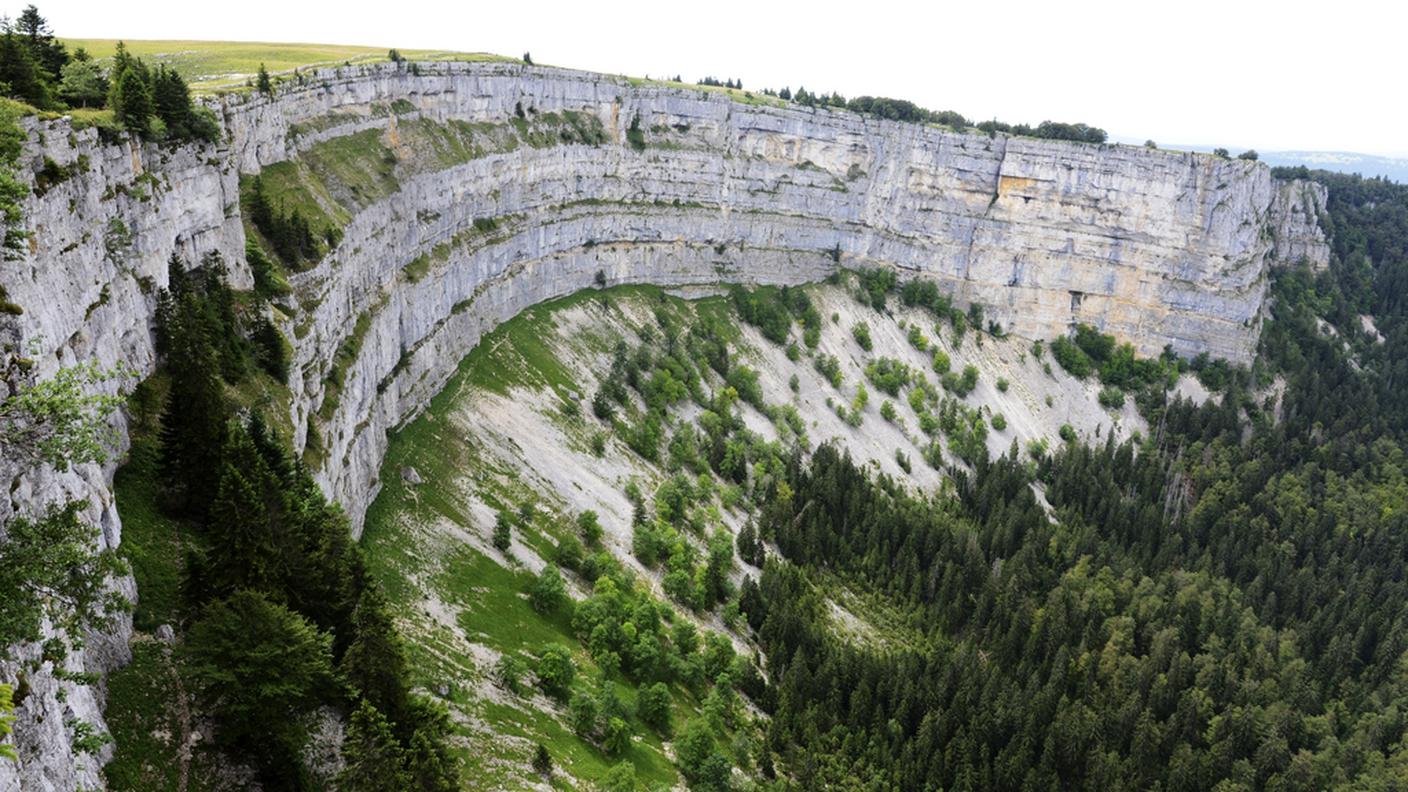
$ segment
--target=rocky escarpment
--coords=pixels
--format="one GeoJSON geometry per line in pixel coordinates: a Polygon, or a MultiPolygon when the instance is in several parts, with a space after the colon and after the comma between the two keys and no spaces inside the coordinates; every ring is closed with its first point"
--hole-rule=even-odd
{"type": "MultiPolygon", "coordinates": [[[[1325,195],[1314,185],[1277,183],[1264,166],[1195,154],[974,135],[870,119],[846,112],[740,102],[721,93],[503,63],[435,64],[328,69],[283,87],[276,97],[226,97],[220,107],[227,133],[220,145],[169,150],[101,139],[64,121],[30,121],[24,159],[38,169],[47,156],[69,176],[26,202],[29,255],[0,267],[0,284],[25,313],[1,320],[6,369],[39,378],[78,360],[126,361],[144,373],[152,370],[151,314],[173,250],[193,261],[218,250],[238,284],[249,285],[239,204],[240,175],[310,158],[353,135],[376,144],[384,177],[372,187],[322,184],[314,197],[341,228],[341,242],[314,269],[292,276],[293,293],[276,317],[295,348],[291,416],[298,445],[316,446],[320,480],[358,525],[375,491],[388,431],[419,410],[487,329],[533,303],[605,281],[681,285],[725,281],[796,282],[816,279],[840,265],[888,266],[935,280],[961,301],[981,302],[991,319],[1024,336],[1049,337],[1088,321],[1152,354],[1170,344],[1177,352],[1249,360],[1259,329],[1268,268],[1277,262],[1329,256],[1316,220],[1325,195]],[[453,126],[473,142],[568,114],[588,119],[604,140],[566,137],[447,149],[407,143],[413,125],[453,126]]],[[[99,719],[99,697],[47,676],[35,680],[20,710],[22,765],[0,765],[0,790],[97,786],[96,761],[74,758],[57,723],[99,719]]],[[[120,542],[120,517],[111,506],[111,468],[90,467],[69,473],[0,470],[12,485],[0,518],[65,497],[88,497],[109,545],[120,542]]],[[[120,629],[110,651],[69,661],[99,671],[123,657],[120,629]]]]}

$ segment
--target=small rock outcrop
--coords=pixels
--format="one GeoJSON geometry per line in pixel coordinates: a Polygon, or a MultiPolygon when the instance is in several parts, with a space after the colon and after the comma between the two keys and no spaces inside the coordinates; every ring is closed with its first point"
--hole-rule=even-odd
{"type": "MultiPolygon", "coordinates": [[[[1153,355],[1165,349],[1249,361],[1259,333],[1269,269],[1278,262],[1328,262],[1328,246],[1317,221],[1326,197],[1315,184],[1275,181],[1264,165],[1191,153],[969,134],[828,110],[732,99],[724,93],[508,63],[433,63],[346,67],[305,74],[270,97],[243,94],[218,100],[226,133],[219,144],[171,149],[103,139],[64,120],[26,120],[24,162],[37,170],[48,157],[73,175],[25,202],[29,254],[0,268],[0,286],[24,314],[0,318],[0,371],[11,371],[24,355],[26,377],[44,377],[78,361],[125,362],[144,374],[155,368],[150,321],[173,251],[193,262],[220,252],[236,286],[250,286],[240,205],[240,178],[314,151],[323,143],[371,131],[402,161],[428,155],[400,144],[399,126],[421,122],[489,127],[571,114],[589,119],[602,140],[537,140],[417,169],[385,195],[344,205],[341,243],[314,268],[292,276],[291,317],[277,319],[294,348],[291,415],[297,446],[319,443],[323,489],[345,506],[357,530],[375,493],[388,432],[421,409],[485,332],[528,306],[596,284],[638,282],[683,286],[723,282],[796,283],[820,279],[840,266],[882,266],[934,280],[959,301],[984,304],[987,318],[1020,335],[1046,339],[1087,321],[1153,355]],[[327,375],[339,350],[355,337],[355,353],[332,389],[327,375]]],[[[0,765],[0,792],[101,786],[98,759],[74,756],[61,724],[71,717],[101,722],[100,690],[60,682],[49,669],[34,679],[18,715],[22,762],[0,765]]],[[[0,521],[65,497],[86,497],[108,547],[119,543],[122,524],[111,499],[112,464],[66,471],[8,469],[0,462],[10,497],[0,500],[0,521]]],[[[129,626],[121,626],[69,663],[100,673],[124,661],[129,626]]]]}

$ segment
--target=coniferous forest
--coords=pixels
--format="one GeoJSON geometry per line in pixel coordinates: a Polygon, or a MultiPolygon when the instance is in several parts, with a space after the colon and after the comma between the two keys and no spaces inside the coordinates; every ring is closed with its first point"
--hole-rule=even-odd
{"type": "Polygon", "coordinates": [[[1293,268],[1276,274],[1272,310],[1255,366],[1235,373],[1220,404],[1163,403],[1153,411],[1151,436],[1120,445],[1068,446],[1033,464],[1013,453],[954,474],[953,495],[907,492],[869,476],[832,447],[790,462],[786,488],[765,507],[759,528],[782,555],[745,586],[740,602],[770,661],[769,746],[785,758],[800,788],[916,789],[1397,789],[1408,779],[1405,707],[1408,702],[1408,484],[1404,457],[1408,326],[1408,189],[1387,182],[1315,172],[1328,187],[1335,260],[1325,273],[1293,268]],[[923,644],[881,653],[854,648],[829,635],[813,571],[858,579],[904,604],[923,644]],[[1285,382],[1283,398],[1253,396],[1279,379],[1285,382]],[[1383,341],[1363,328],[1359,315],[1372,314],[1383,341]],[[1321,318],[1344,334],[1325,333],[1321,318]]]}
{"type": "MultiPolygon", "coordinates": [[[[640,790],[641,745],[659,750],[658,776],[700,792],[823,790],[966,792],[974,790],[1408,790],[1408,185],[1296,167],[1274,175],[1316,181],[1329,189],[1321,224],[1333,245],[1327,269],[1280,261],[1271,272],[1259,347],[1251,366],[1165,355],[1144,360],[1090,326],[1032,344],[1031,355],[1085,382],[1102,409],[1138,411],[1149,431],[1082,442],[1073,428],[993,456],[986,443],[1012,416],[963,405],[982,375],[934,346],[931,376],[881,353],[869,360],[853,400],[825,404],[858,430],[873,386],[881,419],[900,424],[906,390],[939,485],[924,489],[853,458],[841,443],[806,444],[807,418],[791,405],[767,405],[760,370],[744,363],[738,331],[745,325],[840,389],[842,366],[819,339],[834,324],[862,350],[885,352],[883,329],[824,316],[803,287],[730,288],[703,312],[669,312],[663,295],[637,345],[618,339],[595,394],[559,389],[561,421],[592,428],[579,439],[600,460],[611,449],[661,477],[651,492],[622,476],[632,524],[611,527],[592,509],[576,514],[552,543],[532,498],[494,503],[484,548],[469,526],[455,540],[484,559],[464,586],[476,596],[503,595],[537,615],[506,628],[549,637],[528,666],[512,651],[493,650],[493,680],[428,677],[395,579],[317,484],[319,415],[294,428],[286,400],[290,378],[322,376],[331,413],[367,326],[342,341],[325,372],[301,367],[276,318],[293,276],[312,272],[342,236],[293,205],[270,172],[240,182],[253,291],[232,289],[221,255],[170,260],[166,289],[150,284],[157,371],[128,397],[90,393],[132,372],[79,367],[0,401],[0,450],[55,469],[107,460],[120,408],[133,441],[113,489],[125,510],[140,493],[122,548],[102,550],[80,500],[0,525],[0,660],[17,678],[0,686],[0,762],[16,760],[9,733],[39,665],[53,665],[128,609],[139,633],[171,635],[153,650],[182,690],[162,693],[195,711],[211,767],[264,790],[444,791],[480,787],[461,709],[471,682],[497,686],[497,718],[531,714],[510,741],[531,752],[534,788],[569,788],[571,764],[611,763],[598,789],[640,790]],[[877,641],[838,628],[838,591],[882,607],[889,632],[877,641]],[[1177,397],[1170,385],[1191,370],[1212,394],[1200,403],[1177,397]],[[145,600],[127,603],[108,583],[133,571],[145,600]],[[744,413],[788,428],[765,442],[744,413]],[[530,547],[544,563],[530,574],[512,553],[530,547]],[[746,525],[730,536],[714,496],[746,525]],[[335,761],[309,759],[324,738],[335,761]]],[[[0,128],[0,214],[16,217],[29,185],[12,186],[20,110],[100,115],[101,134],[167,145],[218,145],[221,129],[175,69],[117,48],[101,65],[79,47],[70,51],[33,6],[0,27],[0,128]]],[[[833,275],[874,317],[897,305],[928,311],[934,332],[981,346],[1007,337],[980,305],[957,306],[933,283],[877,269],[833,275]]],[[[767,97],[892,120],[970,129],[964,117],[886,98],[825,96],[786,88],[767,97]]],[[[146,714],[116,670],[106,682],[112,734],[151,736],[146,714]]],[[[113,789],[141,788],[156,774],[140,746],[118,745],[103,777],[113,789]]],[[[1036,127],[983,122],[981,131],[1106,145],[1103,129],[1049,121],[1036,127]]],[[[78,721],[64,724],[75,753],[98,753],[111,738],[78,721]]],[[[32,163],[38,195],[72,176],[52,161],[32,163]]],[[[458,601],[454,638],[475,638],[483,615],[458,601]]],[[[377,485],[410,492],[422,475],[409,465],[377,485]]],[[[908,344],[928,350],[927,326],[908,325],[908,344]]],[[[604,270],[596,275],[604,317],[613,299],[604,270]]],[[[637,116],[626,141],[640,153],[647,139],[637,116]]],[[[428,256],[401,271],[412,284],[432,265],[428,256]]],[[[700,85],[742,91],[742,81],[705,78],[700,85]]],[[[24,310],[0,293],[0,313],[20,317],[24,310]]],[[[277,92],[262,63],[255,91],[277,92]]],[[[484,237],[499,220],[480,216],[472,225],[484,237]]],[[[24,235],[6,234],[3,248],[22,251],[24,235]]]]}

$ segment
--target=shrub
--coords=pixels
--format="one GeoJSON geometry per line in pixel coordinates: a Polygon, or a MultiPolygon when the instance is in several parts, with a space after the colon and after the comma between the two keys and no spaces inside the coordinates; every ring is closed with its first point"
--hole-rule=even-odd
{"type": "Polygon", "coordinates": [[[541,688],[550,696],[562,700],[566,698],[576,674],[576,669],[569,650],[564,646],[557,644],[550,644],[541,650],[535,671],[541,688]]]}
{"type": "Polygon", "coordinates": [[[1007,423],[1005,417],[1000,413],[993,415],[991,419],[992,428],[997,431],[1004,431],[1007,427],[1007,423]]]}
{"type": "Polygon", "coordinates": [[[868,352],[873,349],[873,344],[868,326],[864,322],[859,322],[852,326],[852,334],[855,340],[862,349],[868,352]]]}
{"type": "Polygon", "coordinates": [[[894,358],[882,357],[870,363],[866,368],[867,378],[880,390],[892,396],[897,396],[900,388],[908,384],[911,378],[909,370],[907,366],[894,358]]]}
{"type": "Polygon", "coordinates": [[[1051,342],[1051,351],[1058,363],[1069,373],[1079,379],[1083,379],[1091,373],[1094,367],[1093,363],[1087,353],[1068,338],[1060,337],[1051,342]]]}
{"type": "Polygon", "coordinates": [[[951,367],[951,361],[948,354],[940,350],[936,350],[933,359],[933,368],[935,372],[941,375],[948,373],[951,367]]]}
{"type": "Polygon", "coordinates": [[[552,564],[547,564],[532,584],[529,591],[530,603],[534,610],[542,614],[551,614],[560,608],[568,599],[564,583],[558,568],[552,564]]]}
{"type": "Polygon", "coordinates": [[[507,512],[502,510],[497,513],[495,526],[492,539],[493,546],[501,552],[507,552],[511,545],[512,528],[511,518],[507,512]]]}
{"type": "Polygon", "coordinates": [[[823,355],[816,358],[814,362],[814,368],[826,378],[834,388],[839,388],[843,380],[843,374],[841,370],[839,361],[835,356],[829,355],[823,355]]]}
{"type": "Polygon", "coordinates": [[[1117,409],[1123,406],[1125,399],[1125,395],[1122,389],[1116,386],[1106,386],[1099,391],[1098,399],[1101,406],[1107,409],[1117,409]]]}

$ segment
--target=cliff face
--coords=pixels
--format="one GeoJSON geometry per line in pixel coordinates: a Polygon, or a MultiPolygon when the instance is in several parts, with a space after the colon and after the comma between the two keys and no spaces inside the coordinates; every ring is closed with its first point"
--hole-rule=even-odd
{"type": "MultiPolygon", "coordinates": [[[[249,285],[238,199],[239,175],[314,156],[326,145],[360,133],[384,148],[392,178],[375,190],[325,190],[317,199],[344,220],[342,241],[316,268],[293,276],[292,318],[279,319],[294,348],[292,417],[300,447],[316,427],[323,487],[346,507],[357,531],[373,496],[388,431],[424,406],[484,331],[533,303],[589,286],[597,279],[677,285],[729,281],[784,283],[815,280],[838,266],[879,265],[934,279],[961,302],[979,301],[1007,330],[1038,339],[1062,334],[1075,321],[1094,324],[1152,355],[1165,348],[1247,361],[1257,339],[1268,269],[1276,261],[1326,262],[1329,253],[1316,219],[1325,195],[1314,184],[1276,184],[1264,166],[1185,153],[960,134],[838,112],[738,103],[718,93],[511,64],[441,64],[326,69],[275,96],[226,98],[221,107],[228,136],[221,145],[174,150],[101,143],[92,130],[73,132],[66,121],[30,122],[25,162],[74,165],[75,175],[25,203],[32,244],[25,259],[0,266],[0,283],[25,314],[0,321],[7,372],[23,353],[36,361],[27,376],[48,376],[61,366],[88,359],[152,370],[151,314],[173,250],[194,262],[209,251],[221,251],[237,285],[249,285]],[[524,136],[541,118],[582,117],[606,136],[600,145],[524,136]],[[446,155],[444,145],[412,144],[411,129],[443,127],[499,142],[446,155]],[[334,387],[328,372],[339,347],[356,350],[334,387]]],[[[99,695],[75,688],[62,703],[51,675],[41,675],[20,710],[21,766],[0,765],[0,790],[97,786],[96,761],[74,758],[58,725],[67,717],[100,720],[99,695]]],[[[109,546],[120,542],[120,518],[110,504],[111,466],[68,472],[6,470],[12,496],[0,502],[0,519],[63,497],[88,497],[109,546]]],[[[101,671],[123,660],[126,633],[120,628],[95,650],[71,663],[101,671]]]]}

